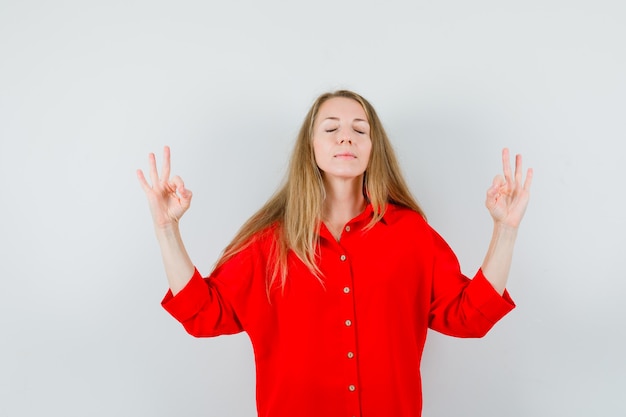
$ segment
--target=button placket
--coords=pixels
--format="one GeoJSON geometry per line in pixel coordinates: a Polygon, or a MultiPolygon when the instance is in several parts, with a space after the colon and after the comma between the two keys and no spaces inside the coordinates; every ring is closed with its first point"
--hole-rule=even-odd
{"type": "MultiPolygon", "coordinates": [[[[351,364],[349,365],[355,372],[357,363],[353,360],[355,356],[354,350],[356,333],[355,335],[355,329],[353,329],[353,324],[354,324],[352,319],[346,319],[344,322],[346,329],[349,333],[350,345],[346,354],[346,359],[351,364]]],[[[349,286],[345,286],[343,290],[344,294],[350,294],[350,300],[349,304],[353,313],[354,309],[354,300],[349,286]]],[[[354,393],[358,386],[354,383],[356,380],[352,378],[352,381],[348,380],[347,382],[353,382],[347,386],[349,393],[354,393]]],[[[352,377],[356,377],[356,372],[352,377]]]]}
{"type": "MultiPolygon", "coordinates": [[[[340,292],[341,306],[342,304],[341,313],[343,317],[338,317],[339,320],[343,320],[342,325],[344,330],[342,338],[344,342],[340,353],[343,357],[346,373],[343,381],[345,393],[349,398],[350,408],[351,414],[360,409],[359,397],[358,392],[359,387],[358,372],[358,365],[356,357],[356,337],[355,304],[352,269],[346,252],[349,252],[350,239],[347,239],[342,242],[338,242],[338,251],[337,255],[339,259],[338,267],[341,271],[341,281],[335,291],[340,292]],[[344,244],[349,245],[344,248],[344,244]]],[[[351,230],[351,226],[344,226],[344,233],[349,233],[351,230]]]]}

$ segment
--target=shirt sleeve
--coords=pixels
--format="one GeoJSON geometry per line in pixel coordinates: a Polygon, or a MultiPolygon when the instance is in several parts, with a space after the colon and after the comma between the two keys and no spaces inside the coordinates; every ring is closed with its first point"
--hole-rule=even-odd
{"type": "Polygon", "coordinates": [[[188,333],[197,337],[210,337],[227,334],[240,333],[243,329],[232,305],[224,295],[217,280],[210,277],[204,279],[196,268],[191,279],[183,289],[174,296],[169,289],[162,301],[163,308],[182,324],[188,333]]]}
{"type": "Polygon", "coordinates": [[[480,269],[471,280],[461,273],[459,263],[456,256],[446,242],[433,229],[433,251],[432,284],[431,305],[429,317],[429,328],[445,334],[457,337],[482,337],[503,317],[516,306],[507,291],[500,295],[487,280],[480,269]]]}

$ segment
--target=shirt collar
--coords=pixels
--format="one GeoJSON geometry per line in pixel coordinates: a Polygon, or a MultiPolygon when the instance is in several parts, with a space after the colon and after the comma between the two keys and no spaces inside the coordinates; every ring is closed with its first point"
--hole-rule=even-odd
{"type": "MultiPolygon", "coordinates": [[[[347,223],[346,225],[358,225],[364,227],[367,225],[374,215],[374,210],[372,204],[368,203],[365,208],[362,212],[347,223]]],[[[381,217],[380,223],[386,226],[388,223],[387,219],[391,212],[395,211],[395,207],[392,203],[387,203],[385,211],[382,218],[381,217]]],[[[320,228],[319,235],[325,237],[329,238],[333,236],[332,235],[323,222],[320,224],[320,228]]]]}

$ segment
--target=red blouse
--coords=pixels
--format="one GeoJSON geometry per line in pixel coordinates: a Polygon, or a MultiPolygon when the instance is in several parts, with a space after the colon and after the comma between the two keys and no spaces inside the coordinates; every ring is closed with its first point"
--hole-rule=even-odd
{"type": "Polygon", "coordinates": [[[208,337],[245,331],[249,335],[255,355],[257,382],[257,409],[260,417],[378,417],[382,416],[417,417],[422,413],[420,362],[428,328],[456,337],[480,337],[515,306],[507,292],[501,297],[479,271],[472,281],[462,275],[455,255],[441,237],[415,212],[389,204],[383,219],[370,229],[364,230],[372,215],[371,206],[346,225],[338,243],[323,224],[320,230],[319,266],[323,274],[323,286],[294,254],[289,257],[289,274],[284,293],[276,288],[268,302],[265,282],[273,233],[269,230],[259,234],[252,244],[205,278],[196,271],[187,286],[174,297],[169,291],[161,305],[195,337],[208,337]]]}

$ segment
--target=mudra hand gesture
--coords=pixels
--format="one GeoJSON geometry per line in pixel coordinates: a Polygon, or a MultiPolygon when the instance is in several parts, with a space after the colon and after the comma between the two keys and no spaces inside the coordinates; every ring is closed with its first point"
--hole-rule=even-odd
{"type": "Polygon", "coordinates": [[[533,173],[532,169],[528,169],[526,175],[526,179],[523,181],[522,166],[522,157],[518,154],[515,158],[515,172],[512,176],[509,152],[505,147],[502,152],[503,174],[495,177],[491,187],[487,190],[486,205],[495,223],[514,228],[518,227],[523,217],[528,204],[533,173]]]}
{"type": "Polygon", "coordinates": [[[156,165],[155,154],[149,153],[149,161],[151,185],[147,182],[142,170],[137,170],[137,176],[142,187],[148,199],[149,204],[155,227],[160,228],[165,228],[177,223],[189,207],[191,202],[192,192],[185,188],[183,181],[178,175],[170,179],[170,148],[165,145],[163,153],[163,164],[160,178],[156,165]]]}

